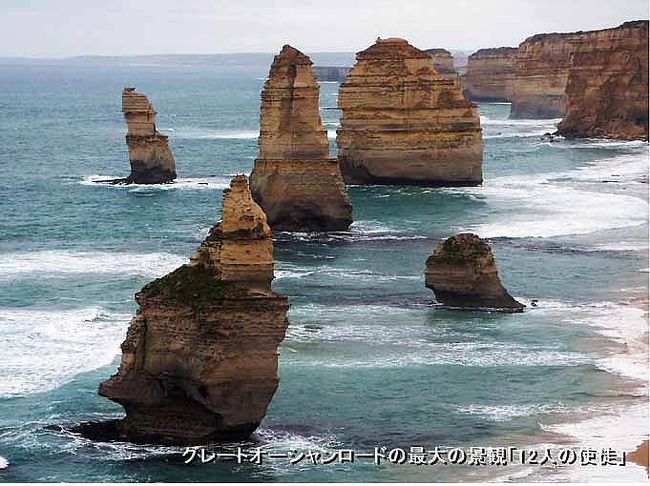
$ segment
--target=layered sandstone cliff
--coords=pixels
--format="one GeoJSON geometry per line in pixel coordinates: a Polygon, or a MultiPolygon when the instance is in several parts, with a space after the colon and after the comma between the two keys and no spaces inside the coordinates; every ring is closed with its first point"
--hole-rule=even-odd
{"type": "Polygon", "coordinates": [[[352,208],[337,161],[330,157],[327,133],[321,121],[319,107],[319,88],[312,71],[312,62],[308,57],[293,47],[286,45],[275,58],[261,96],[262,100],[260,123],[259,154],[251,175],[251,190],[255,199],[265,211],[270,225],[274,230],[299,231],[313,231],[346,230],[352,222],[352,208]]]}
{"type": "Polygon", "coordinates": [[[512,97],[514,87],[515,69],[515,62],[518,50],[517,48],[502,47],[498,48],[481,49],[469,56],[465,84],[466,94],[471,100],[482,101],[509,101],[512,97]]]}
{"type": "Polygon", "coordinates": [[[519,45],[516,61],[516,71],[514,80],[510,118],[516,119],[529,118],[539,119],[560,118],[565,114],[565,92],[573,50],[582,33],[545,34],[538,34],[527,39],[519,45]]]}
{"type": "Polygon", "coordinates": [[[144,184],[155,184],[172,182],[177,176],[176,171],[175,160],[169,145],[168,137],[159,133],[156,128],[156,112],[145,94],[136,92],[134,88],[124,88],[122,95],[122,109],[127,125],[126,141],[128,146],[131,172],[127,178],[118,182],[144,184]]]}
{"type": "Polygon", "coordinates": [[[270,290],[274,264],[271,232],[262,209],[252,200],[246,176],[236,176],[224,196],[222,221],[213,228],[189,263],[146,285],[136,296],[139,308],[129,327],[122,349],[122,360],[117,374],[101,384],[99,394],[123,405],[127,417],[117,425],[118,437],[122,440],[186,445],[216,440],[245,438],[257,428],[278,386],[278,346],[284,337],[287,326],[288,299],[270,290]]]}
{"type": "Polygon", "coordinates": [[[525,306],[512,298],[501,284],[493,255],[489,245],[477,236],[470,233],[465,233],[453,236],[437,247],[432,255],[426,260],[425,280],[426,286],[434,291],[437,301],[446,306],[458,308],[476,309],[474,308],[494,309],[512,312],[522,311],[525,306]]]}
{"type": "Polygon", "coordinates": [[[558,127],[559,134],[569,137],[604,137],[630,140],[635,139],[648,140],[648,94],[649,90],[648,75],[648,21],[627,22],[617,28],[585,33],[581,37],[574,49],[566,90],[566,115],[558,127]]]}
{"type": "Polygon", "coordinates": [[[378,39],[373,46],[357,54],[357,62],[340,88],[338,104],[342,112],[341,125],[337,132],[340,165],[346,182],[354,184],[407,184],[429,186],[477,185],[482,182],[483,143],[478,112],[476,106],[464,98],[457,79],[436,73],[430,56],[401,38],[378,39]]]}

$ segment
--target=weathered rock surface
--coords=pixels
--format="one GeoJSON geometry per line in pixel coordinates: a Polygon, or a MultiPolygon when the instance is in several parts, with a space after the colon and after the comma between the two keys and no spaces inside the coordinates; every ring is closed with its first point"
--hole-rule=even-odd
{"type": "Polygon", "coordinates": [[[146,285],[136,296],[139,308],[129,327],[122,349],[122,359],[118,373],[100,385],[99,394],[123,405],[127,417],[114,426],[120,439],[136,442],[149,442],[186,445],[225,439],[244,439],[258,427],[278,386],[278,346],[285,336],[288,306],[287,299],[270,290],[274,264],[271,232],[262,209],[252,200],[246,176],[236,176],[224,196],[222,221],[213,228],[189,263],[146,285]]]}
{"type": "Polygon", "coordinates": [[[635,139],[648,140],[648,93],[649,89],[648,76],[648,21],[637,21],[626,23],[616,28],[584,33],[574,48],[566,90],[566,115],[558,127],[558,133],[567,137],[604,137],[630,140],[635,139]]]}
{"type": "Polygon", "coordinates": [[[337,160],[330,157],[327,132],[322,123],[319,110],[319,88],[312,71],[312,63],[308,56],[286,44],[275,58],[261,96],[262,100],[260,123],[259,154],[251,175],[251,190],[254,198],[266,213],[270,226],[275,230],[298,231],[315,231],[346,230],[352,222],[352,208],[337,160]]]}
{"type": "Polygon", "coordinates": [[[125,88],[122,94],[122,109],[128,128],[126,139],[129,150],[129,156],[131,168],[131,172],[128,178],[115,182],[145,184],[156,184],[172,182],[177,177],[174,157],[168,142],[168,137],[159,133],[156,129],[156,112],[145,94],[136,92],[134,88],[125,88]]]}
{"type": "Polygon", "coordinates": [[[433,60],[434,64],[434,69],[440,74],[456,74],[456,71],[454,67],[454,60],[452,54],[448,50],[441,48],[434,48],[423,51],[430,55],[433,60]]]}
{"type": "Polygon", "coordinates": [[[482,182],[483,143],[478,112],[474,104],[465,99],[456,78],[440,74],[435,71],[431,57],[401,38],[380,39],[372,46],[357,54],[357,62],[340,89],[338,102],[342,112],[341,125],[337,132],[340,165],[345,181],[352,184],[404,184],[428,186],[450,186],[477,185],[482,182]]]}
{"type": "Polygon", "coordinates": [[[499,278],[495,261],[489,245],[477,236],[470,233],[465,233],[453,236],[437,247],[432,255],[426,260],[425,283],[428,288],[432,289],[438,302],[450,307],[471,309],[476,308],[495,309],[511,312],[522,311],[525,306],[511,297],[502,285],[499,278]]]}
{"type": "Polygon", "coordinates": [[[529,118],[538,119],[561,118],[565,113],[565,90],[568,78],[571,59],[574,48],[582,32],[568,33],[538,34],[527,39],[519,45],[516,61],[516,66],[510,118],[516,119],[529,118]]]}
{"type": "Polygon", "coordinates": [[[510,101],[513,95],[515,72],[515,62],[518,49],[509,47],[501,47],[499,48],[481,49],[469,56],[465,84],[466,94],[471,100],[480,101],[510,101]]]}

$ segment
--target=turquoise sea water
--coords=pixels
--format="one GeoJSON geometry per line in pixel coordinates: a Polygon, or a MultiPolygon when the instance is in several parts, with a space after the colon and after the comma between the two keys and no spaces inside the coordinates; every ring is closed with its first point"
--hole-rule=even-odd
{"type": "MultiPolygon", "coordinates": [[[[321,235],[276,234],[276,289],[291,298],[290,327],[280,355],[281,384],[255,442],[276,451],[352,448],[365,452],[375,447],[591,444],[603,436],[610,446],[633,449],[649,426],[646,401],[647,381],[647,315],[631,303],[648,294],[648,145],[640,142],[574,141],[547,142],[539,138],[559,121],[508,120],[508,104],[481,104],[485,141],[484,186],[475,188],[350,187],[355,222],[349,232],[321,235]],[[433,294],[424,287],[424,260],[442,239],[468,229],[490,239],[505,286],[522,302],[538,299],[540,304],[516,315],[440,310],[432,306],[433,294]]],[[[285,459],[257,465],[222,462],[187,466],[179,458],[180,449],[91,442],[51,427],[120,416],[122,408],[97,395],[97,384],[116,370],[120,345],[135,307],[133,296],[144,284],[184,263],[220,216],[221,193],[235,173],[250,173],[256,152],[260,91],[268,68],[82,66],[58,65],[0,66],[0,338],[0,454],[10,465],[0,471],[0,481],[149,481],[360,480],[449,481],[500,477],[507,471],[494,468],[374,465],[368,461],[335,466],[289,465],[285,459]],[[96,178],[124,176],[129,172],[119,94],[126,83],[148,93],[159,113],[159,129],[170,135],[180,179],[172,186],[102,186],[92,182],[96,178]]],[[[515,468],[506,472],[530,479],[556,479],[614,474],[636,479],[642,469],[631,465],[617,470],[515,468]]],[[[322,115],[334,144],[337,83],[321,84],[322,115]]]]}

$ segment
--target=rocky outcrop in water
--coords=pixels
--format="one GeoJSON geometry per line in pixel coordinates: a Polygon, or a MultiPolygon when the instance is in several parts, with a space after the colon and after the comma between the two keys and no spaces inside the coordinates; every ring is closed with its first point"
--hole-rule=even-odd
{"type": "Polygon", "coordinates": [[[336,159],[330,157],[327,133],[321,121],[319,109],[319,88],[314,78],[310,58],[287,44],[275,58],[261,96],[262,100],[260,123],[259,154],[251,175],[251,190],[255,199],[265,211],[272,230],[300,231],[317,231],[346,230],[352,222],[352,208],[336,159]]]}
{"type": "Polygon", "coordinates": [[[100,385],[99,394],[123,405],[127,417],[114,426],[120,440],[186,445],[225,439],[243,439],[258,427],[278,386],[278,346],[286,334],[288,299],[270,290],[274,264],[271,232],[262,209],[252,200],[246,176],[236,176],[224,196],[222,221],[213,228],[189,263],[146,285],[136,296],[139,308],[129,327],[122,349],[122,359],[118,373],[100,385]]]}
{"type": "Polygon", "coordinates": [[[648,93],[649,89],[648,76],[648,21],[627,22],[616,28],[584,33],[574,48],[566,90],[566,115],[558,127],[558,133],[566,137],[604,137],[630,140],[637,139],[648,140],[648,93]]]}
{"type": "Polygon", "coordinates": [[[125,88],[122,94],[122,109],[128,128],[126,140],[128,146],[131,171],[130,175],[125,179],[112,182],[147,184],[171,183],[177,176],[176,171],[175,160],[169,145],[168,137],[159,133],[156,128],[156,112],[145,94],[136,92],[134,88],[125,88]]]}
{"type": "Polygon", "coordinates": [[[495,261],[490,246],[476,235],[468,233],[453,236],[437,247],[432,255],[426,260],[425,283],[428,288],[432,289],[438,302],[446,306],[456,308],[475,309],[479,308],[490,309],[496,309],[509,312],[518,312],[523,310],[525,306],[511,297],[502,285],[499,278],[495,261]]]}
{"type": "Polygon", "coordinates": [[[380,39],[372,46],[357,54],[357,62],[345,82],[341,85],[338,100],[342,115],[337,135],[341,168],[345,181],[352,184],[404,184],[428,186],[448,186],[477,185],[482,182],[483,143],[478,112],[474,104],[466,100],[456,78],[436,73],[431,57],[401,38],[380,39]]]}
{"type": "Polygon", "coordinates": [[[515,62],[518,50],[517,48],[501,47],[499,48],[481,49],[469,56],[465,84],[466,94],[470,99],[478,101],[509,101],[512,97],[515,74],[515,62]]]}

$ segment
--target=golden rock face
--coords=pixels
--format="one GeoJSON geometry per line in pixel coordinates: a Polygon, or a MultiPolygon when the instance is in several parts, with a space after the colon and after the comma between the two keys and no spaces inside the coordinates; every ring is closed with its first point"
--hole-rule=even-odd
{"type": "Polygon", "coordinates": [[[251,190],[255,199],[265,211],[272,230],[311,231],[346,230],[352,222],[352,207],[336,160],[329,157],[329,144],[326,130],[321,121],[319,107],[319,87],[314,77],[311,59],[293,47],[286,45],[275,58],[261,96],[262,102],[260,122],[259,155],[251,175],[251,190]]]}
{"type": "Polygon", "coordinates": [[[174,156],[169,146],[168,137],[157,132],[156,127],[156,112],[145,94],[137,92],[132,88],[125,88],[122,94],[122,109],[127,125],[127,132],[126,139],[129,150],[129,156],[131,168],[131,174],[125,179],[125,183],[154,184],[172,182],[177,176],[174,156]]]}
{"type": "Polygon", "coordinates": [[[479,116],[476,106],[465,99],[457,78],[435,72],[431,55],[414,47],[403,39],[390,38],[377,41],[373,46],[357,54],[357,62],[340,88],[338,104],[342,112],[341,125],[337,132],[340,166],[346,182],[354,184],[408,184],[429,186],[444,185],[474,185],[482,183],[482,161],[483,145],[479,116]]]}
{"type": "Polygon", "coordinates": [[[502,47],[491,49],[482,49],[469,56],[467,68],[466,85],[467,94],[470,99],[478,101],[510,101],[513,96],[515,72],[515,62],[518,50],[517,48],[502,47]]]}
{"type": "Polygon", "coordinates": [[[585,33],[575,47],[566,89],[566,115],[558,127],[558,133],[568,137],[604,137],[631,140],[635,139],[648,140],[648,21],[627,22],[617,28],[585,33]]]}
{"type": "Polygon", "coordinates": [[[262,420],[278,386],[278,347],[287,332],[288,299],[270,290],[274,264],[271,233],[262,210],[252,199],[245,176],[236,176],[224,197],[223,220],[214,227],[188,265],[183,265],[169,274],[146,285],[136,296],[139,308],[129,327],[122,349],[122,361],[118,372],[100,385],[100,394],[122,405],[127,417],[116,426],[121,440],[185,445],[227,439],[239,440],[250,435],[262,420]]]}

